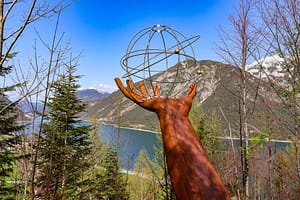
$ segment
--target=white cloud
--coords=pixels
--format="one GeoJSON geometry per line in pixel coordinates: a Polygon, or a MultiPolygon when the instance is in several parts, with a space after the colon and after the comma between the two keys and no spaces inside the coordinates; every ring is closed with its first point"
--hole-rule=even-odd
{"type": "Polygon", "coordinates": [[[118,89],[116,85],[107,84],[103,83],[100,83],[98,86],[100,90],[106,91],[111,93],[112,92],[116,91],[118,89]]]}
{"type": "Polygon", "coordinates": [[[95,83],[87,82],[89,83],[83,82],[81,85],[81,90],[88,89],[94,89],[99,91],[100,92],[106,92],[111,93],[117,90],[118,90],[117,86],[113,84],[101,83],[93,82],[95,83]]]}

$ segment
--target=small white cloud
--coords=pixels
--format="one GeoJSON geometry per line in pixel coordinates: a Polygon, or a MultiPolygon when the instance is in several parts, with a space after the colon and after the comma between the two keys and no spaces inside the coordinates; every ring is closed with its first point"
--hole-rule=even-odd
{"type": "Polygon", "coordinates": [[[109,93],[116,91],[118,89],[117,86],[113,85],[100,83],[99,85],[99,89],[104,91],[111,92],[109,93]]]}
{"type": "Polygon", "coordinates": [[[80,90],[91,89],[97,90],[101,93],[106,92],[111,93],[119,89],[117,87],[116,85],[101,83],[92,83],[94,84],[89,83],[89,84],[82,85],[82,88],[81,86],[80,90]]]}

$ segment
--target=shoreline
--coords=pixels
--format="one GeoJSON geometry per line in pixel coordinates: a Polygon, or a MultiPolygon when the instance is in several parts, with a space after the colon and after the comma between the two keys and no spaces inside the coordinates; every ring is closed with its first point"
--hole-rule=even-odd
{"type": "Polygon", "coordinates": [[[160,132],[152,131],[153,130],[148,130],[144,129],[136,128],[129,127],[119,126],[115,124],[105,123],[106,122],[101,122],[100,124],[112,126],[116,128],[120,128],[129,130],[133,130],[145,132],[156,134],[161,134],[160,132]]]}
{"type": "MultiPolygon", "coordinates": [[[[148,130],[136,128],[126,127],[119,126],[115,124],[106,123],[102,122],[104,123],[100,123],[100,124],[112,126],[116,128],[120,128],[129,130],[133,130],[145,132],[155,134],[161,134],[161,132],[159,132],[148,130]]],[[[228,140],[232,140],[239,141],[240,139],[241,138],[235,137],[231,137],[233,138],[227,137],[222,137],[218,136],[214,138],[217,138],[215,139],[228,140]]],[[[282,140],[274,139],[270,139],[270,142],[274,142],[290,144],[293,142],[289,140],[282,140]]]]}

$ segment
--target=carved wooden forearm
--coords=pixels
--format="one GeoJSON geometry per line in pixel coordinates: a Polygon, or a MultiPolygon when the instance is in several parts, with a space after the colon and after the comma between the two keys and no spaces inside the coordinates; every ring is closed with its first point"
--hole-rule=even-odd
{"type": "Polygon", "coordinates": [[[167,163],[168,170],[175,193],[178,200],[228,200],[230,197],[225,188],[219,176],[208,158],[207,154],[195,132],[189,120],[188,116],[192,102],[193,97],[196,95],[196,85],[191,86],[186,96],[179,98],[160,98],[159,90],[155,85],[154,90],[154,94],[155,98],[151,98],[142,82],[139,84],[140,90],[136,90],[131,81],[127,81],[127,87],[124,87],[120,79],[116,78],[115,80],[118,86],[124,95],[140,106],[150,111],[157,113],[160,123],[167,163]]]}
{"type": "Polygon", "coordinates": [[[216,199],[216,200],[231,199],[225,189],[219,176],[209,160],[206,152],[199,140],[188,118],[189,117],[182,117],[178,112],[174,113],[169,113],[164,116],[159,116],[159,118],[167,161],[168,169],[171,178],[172,184],[176,194],[177,199],[182,200],[187,199],[192,200],[207,199],[211,200],[216,199]]]}

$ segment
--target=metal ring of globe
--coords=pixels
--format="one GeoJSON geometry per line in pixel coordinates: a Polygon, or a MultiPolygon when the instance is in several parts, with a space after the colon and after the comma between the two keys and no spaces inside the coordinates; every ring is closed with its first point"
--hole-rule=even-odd
{"type": "Polygon", "coordinates": [[[194,55],[189,55],[185,53],[182,50],[193,43],[199,39],[199,36],[194,36],[168,48],[168,49],[164,50],[160,49],[143,49],[132,51],[124,55],[121,59],[121,65],[124,70],[127,73],[122,76],[122,78],[128,78],[132,75],[139,78],[143,79],[145,77],[136,76],[135,74],[157,64],[173,55],[177,55],[182,56],[196,62],[194,55]],[[155,56],[148,58],[145,62],[141,63],[136,66],[129,66],[128,64],[128,60],[133,58],[135,57],[142,56],[151,55],[153,54],[155,56]],[[166,56],[166,57],[161,58],[153,63],[146,65],[145,64],[150,61],[163,54],[167,55],[166,56]],[[143,66],[144,64],[144,68],[138,69],[139,67],[143,66]]]}
{"type": "Polygon", "coordinates": [[[167,84],[162,86],[165,88],[168,87],[170,88],[167,94],[168,97],[174,88],[174,84],[178,83],[182,83],[190,81],[192,76],[182,68],[190,66],[194,67],[197,66],[197,62],[195,58],[194,50],[192,44],[198,40],[201,36],[196,36],[188,38],[178,31],[166,25],[156,24],[150,27],[145,28],[136,33],[131,39],[127,48],[126,53],[121,59],[120,62],[121,66],[125,72],[122,78],[130,79],[134,82],[139,81],[143,81],[146,83],[150,84],[150,89],[153,88],[153,84],[167,84]],[[157,78],[159,74],[164,77],[157,78]],[[154,46],[160,43],[160,47],[154,46]],[[146,41],[141,45],[139,44],[143,41],[146,41]],[[176,65],[176,70],[173,69],[176,65]],[[173,45],[168,46],[169,43],[173,45]],[[172,66],[169,65],[174,62],[172,66]],[[185,73],[185,75],[181,74],[185,73]]]}

